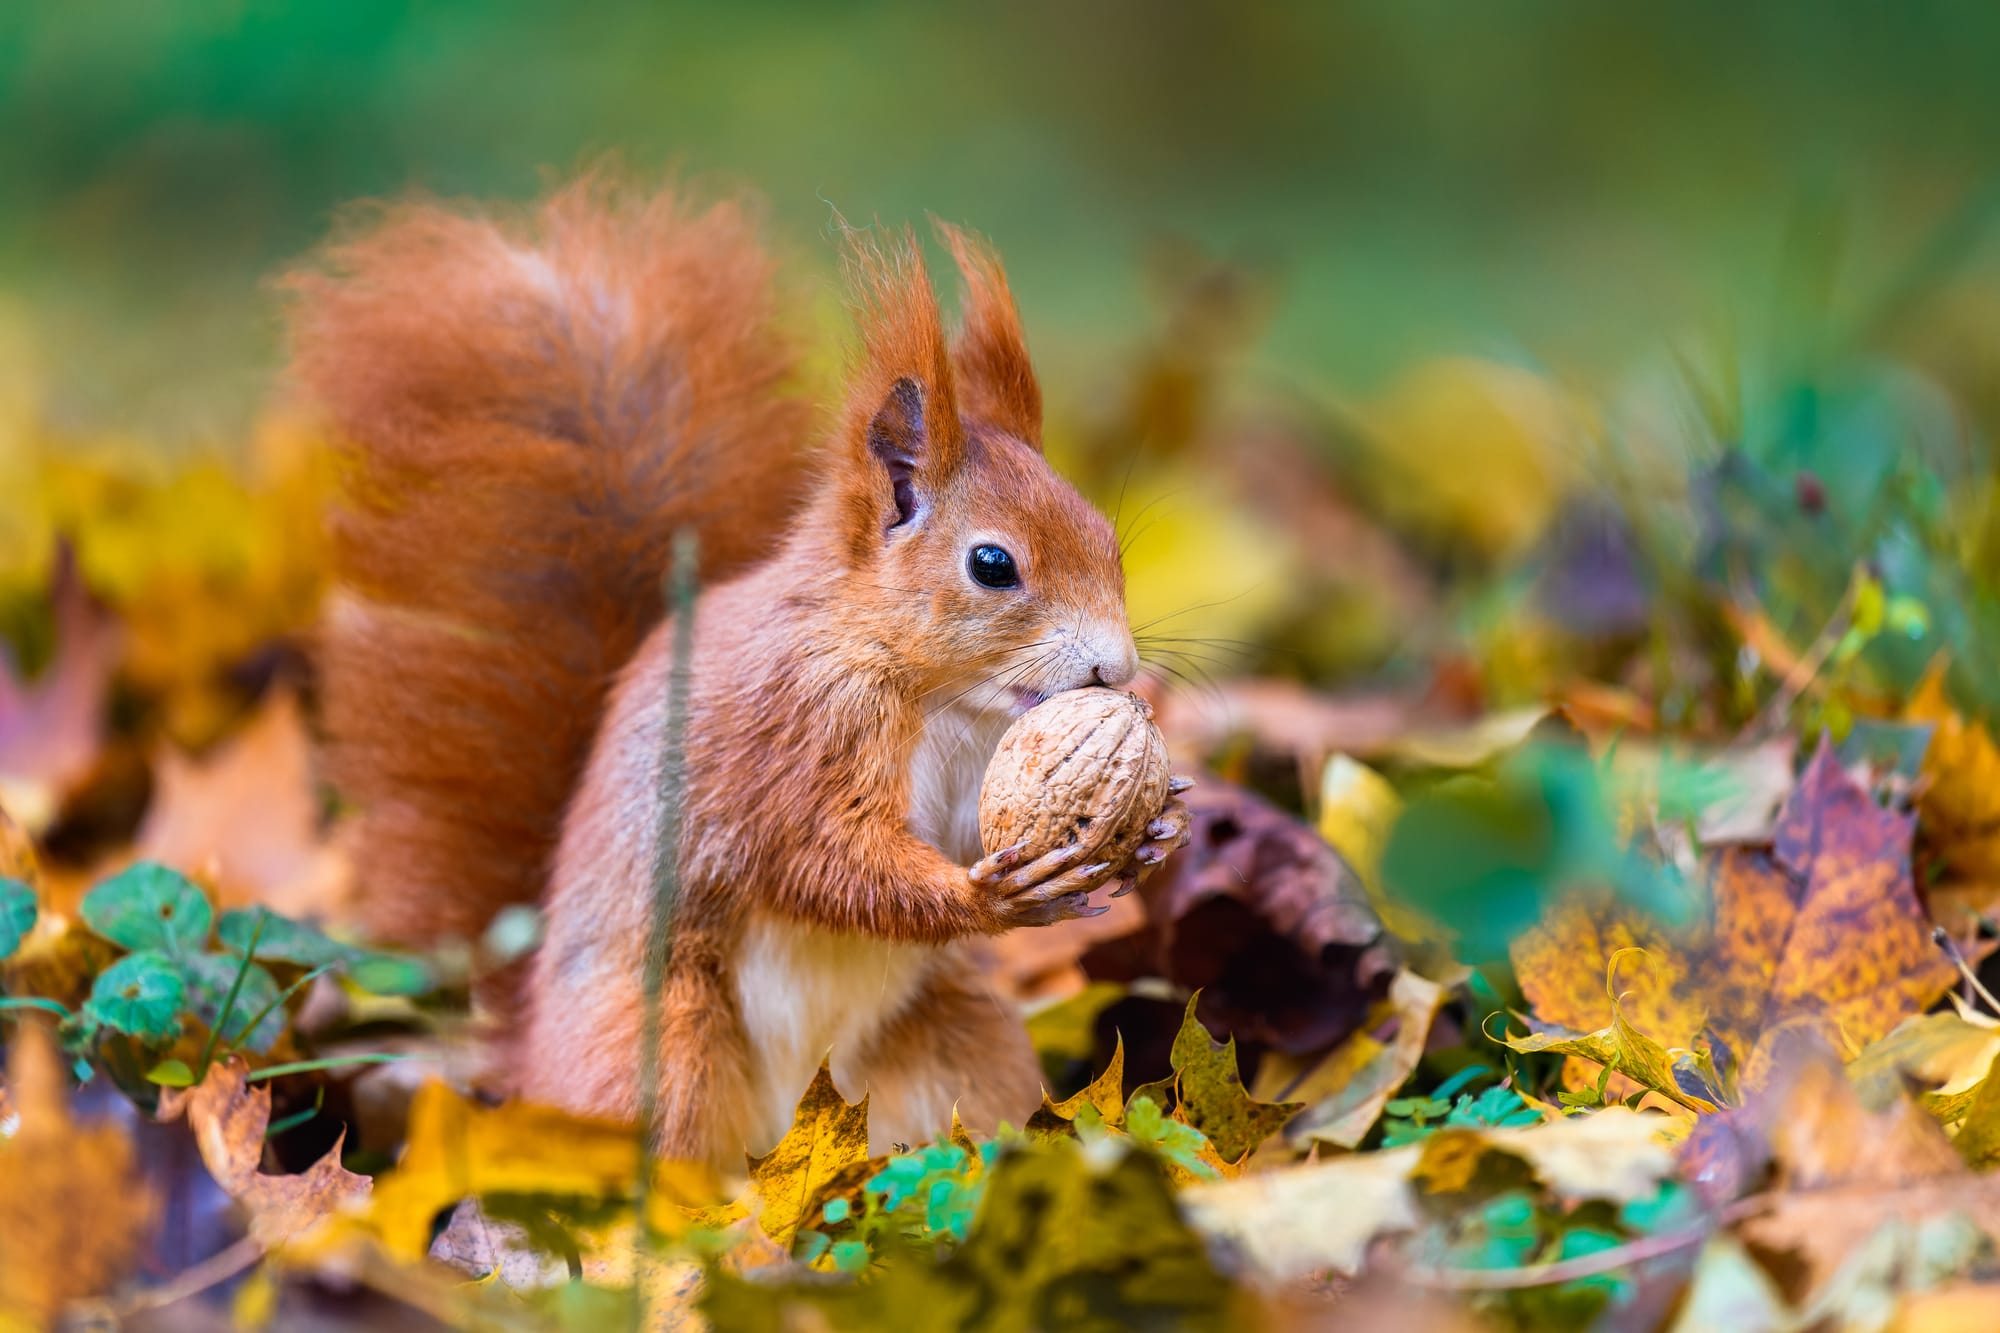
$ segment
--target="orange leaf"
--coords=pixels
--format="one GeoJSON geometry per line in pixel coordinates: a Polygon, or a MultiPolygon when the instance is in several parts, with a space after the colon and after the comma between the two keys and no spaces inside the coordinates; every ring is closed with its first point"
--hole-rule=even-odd
{"type": "Polygon", "coordinates": [[[1909,853],[1913,820],[1882,808],[1841,769],[1830,745],[1822,745],[1782,810],[1770,847],[1728,847],[1709,858],[1710,911],[1690,929],[1676,932],[1610,904],[1568,904],[1514,943],[1513,957],[1523,990],[1541,1021],[1585,1033],[1610,1027],[1616,1015],[1601,984],[1612,955],[1624,947],[1643,947],[1648,957],[1620,980],[1623,1016],[1631,1025],[1668,1048],[1713,1045],[1717,1064],[1752,1086],[1763,1079],[1770,1045],[1779,1033],[1804,1027],[1851,1053],[1942,997],[1956,974],[1935,946],[1911,881],[1909,853]]]}

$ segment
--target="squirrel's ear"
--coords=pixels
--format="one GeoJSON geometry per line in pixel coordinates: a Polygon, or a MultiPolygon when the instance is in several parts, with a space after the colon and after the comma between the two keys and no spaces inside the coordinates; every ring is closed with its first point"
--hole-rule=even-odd
{"type": "MultiPolygon", "coordinates": [[[[924,497],[945,485],[964,458],[964,439],[955,404],[951,362],[936,301],[913,235],[906,230],[882,245],[857,237],[849,248],[849,273],[862,326],[864,359],[854,389],[863,464],[887,472],[889,505],[882,513],[882,530],[893,530],[911,521],[921,511],[924,497]]],[[[884,492],[878,483],[868,489],[877,496],[884,492]]]]}
{"type": "Polygon", "coordinates": [[[868,425],[866,435],[868,450],[888,473],[892,498],[892,513],[884,528],[891,530],[902,526],[915,518],[918,508],[917,481],[919,469],[926,452],[924,392],[919,382],[905,376],[896,380],[868,425]]]}
{"type": "Polygon", "coordinates": [[[992,424],[1039,448],[1042,428],[1042,399],[1027,349],[1019,314],[998,256],[982,238],[937,219],[932,220],[940,241],[951,251],[964,281],[963,324],[950,352],[964,409],[969,416],[992,424]]]}

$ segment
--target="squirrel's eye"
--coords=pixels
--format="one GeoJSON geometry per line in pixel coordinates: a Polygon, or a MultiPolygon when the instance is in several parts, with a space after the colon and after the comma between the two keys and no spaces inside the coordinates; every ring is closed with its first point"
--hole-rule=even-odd
{"type": "Polygon", "coordinates": [[[1003,548],[988,543],[973,547],[969,555],[969,569],[974,580],[983,586],[996,589],[1012,588],[1019,584],[1019,576],[1013,557],[1003,548]]]}

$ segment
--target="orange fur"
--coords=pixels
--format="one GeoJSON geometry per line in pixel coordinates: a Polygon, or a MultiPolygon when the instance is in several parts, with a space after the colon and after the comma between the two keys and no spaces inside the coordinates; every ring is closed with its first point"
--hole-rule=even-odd
{"type": "Polygon", "coordinates": [[[831,1049],[837,1082],[904,1138],[940,1130],[959,1094],[986,1119],[1025,1116],[1038,1087],[1032,1050],[965,952],[976,938],[1030,919],[1007,893],[969,875],[978,776],[1004,723],[1042,696],[1096,680],[1122,684],[1136,669],[1112,529],[1040,457],[1039,400],[1004,275],[988,250],[946,231],[968,285],[964,331],[950,344],[912,238],[855,248],[849,265],[863,337],[844,415],[813,456],[809,494],[793,510],[795,408],[777,394],[788,362],[768,329],[767,271],[733,207],[693,216],[671,202],[618,206],[585,189],[544,205],[542,240],[431,210],[404,212],[332,254],[335,276],[299,279],[298,366],[360,450],[359,489],[343,520],[342,567],[357,609],[333,621],[326,646],[330,725],[345,791],[366,807],[364,883],[377,921],[400,936],[477,928],[499,905],[542,894],[547,927],[503,1061],[520,1093],[594,1115],[632,1115],[671,633],[663,623],[644,636],[674,525],[700,522],[705,588],[695,612],[680,896],[664,1010],[660,1136],[665,1152],[723,1161],[773,1140],[817,1059],[831,1049]],[[1001,544],[1021,569],[1019,588],[981,587],[967,571],[968,549],[1001,544]],[[525,284],[543,264],[570,281],[525,284]]]}

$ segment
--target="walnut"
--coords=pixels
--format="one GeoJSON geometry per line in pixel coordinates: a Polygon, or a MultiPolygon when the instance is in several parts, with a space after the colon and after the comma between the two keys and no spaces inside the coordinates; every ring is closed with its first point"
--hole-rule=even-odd
{"type": "Polygon", "coordinates": [[[1082,840],[1095,846],[1091,859],[1121,864],[1146,840],[1147,825],[1160,813],[1168,795],[1170,775],[1164,739],[1152,720],[1152,708],[1136,694],[1091,686],[1058,694],[1025,713],[1007,730],[986,770],[979,802],[980,833],[987,854],[1026,842],[1026,860],[1082,840]]]}

